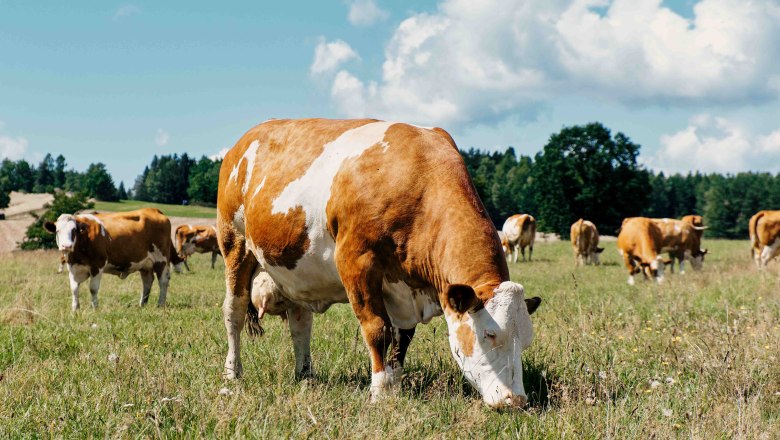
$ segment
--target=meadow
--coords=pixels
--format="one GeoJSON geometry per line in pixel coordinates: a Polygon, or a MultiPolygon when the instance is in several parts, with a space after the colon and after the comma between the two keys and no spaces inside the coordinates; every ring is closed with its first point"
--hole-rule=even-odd
{"type": "Polygon", "coordinates": [[[216,218],[216,208],[196,205],[182,205],[155,203],[136,200],[123,200],[116,202],[112,202],[96,201],[94,208],[99,211],[124,212],[143,208],[147,207],[152,208],[157,208],[168,216],[204,218],[216,218]]]}
{"type": "MultiPolygon", "coordinates": [[[[293,352],[285,324],[278,318],[265,319],[266,335],[252,342],[243,337],[244,379],[226,382],[221,376],[227,346],[221,311],[224,288],[221,259],[216,270],[209,270],[209,256],[197,255],[191,260],[192,273],[173,274],[167,308],[139,307],[140,277],[104,277],[97,311],[89,308],[88,289],[82,287],[82,311],[71,314],[67,274],[57,274],[56,252],[19,252],[3,256],[0,280],[0,438],[67,437],[157,437],[468,438],[780,438],[780,265],[775,261],[766,273],[758,273],[750,260],[747,241],[704,240],[709,251],[703,272],[669,275],[662,286],[640,281],[630,288],[613,242],[604,243],[603,266],[575,268],[569,243],[536,244],[534,262],[510,264],[512,278],[525,286],[527,294],[545,300],[533,318],[537,338],[523,356],[525,387],[531,402],[526,410],[498,411],[488,410],[462,376],[449,353],[443,317],[419,327],[407,358],[406,372],[400,387],[379,404],[368,404],[369,361],[349,305],[339,305],[315,317],[313,343],[314,380],[295,381],[293,352]]],[[[149,304],[156,302],[156,284],[149,304]]]]}

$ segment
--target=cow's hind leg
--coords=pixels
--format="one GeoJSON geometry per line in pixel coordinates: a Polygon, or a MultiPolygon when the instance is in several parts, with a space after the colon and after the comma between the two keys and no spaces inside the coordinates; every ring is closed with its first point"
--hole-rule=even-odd
{"type": "Polygon", "coordinates": [[[160,292],[158,300],[158,307],[162,307],[166,305],[167,291],[169,286],[170,276],[170,265],[166,262],[164,263],[155,263],[154,267],[154,271],[157,277],[159,286],[160,292]]]}
{"type": "Polygon", "coordinates": [[[213,270],[215,267],[215,265],[217,258],[218,253],[216,252],[212,252],[211,267],[213,270]]]}
{"type": "Polygon", "coordinates": [[[529,255],[528,260],[531,261],[532,261],[533,249],[533,245],[530,245],[529,248],[529,255]]]}
{"type": "Polygon", "coordinates": [[[368,349],[371,361],[372,373],[370,393],[373,401],[383,396],[387,388],[393,384],[394,376],[392,366],[385,364],[385,356],[388,348],[393,339],[393,331],[388,314],[385,307],[382,295],[382,272],[378,266],[375,255],[371,252],[351,252],[339,246],[336,253],[338,270],[354,312],[359,321],[364,339],[368,349]]]}
{"type": "Polygon", "coordinates": [[[525,246],[519,245],[522,256],[522,261],[526,262],[525,246]]]}
{"type": "Polygon", "coordinates": [[[226,226],[227,231],[221,238],[221,243],[225,264],[226,293],[223,305],[223,316],[228,338],[228,349],[224,369],[224,377],[231,379],[239,378],[243,372],[240,354],[240,334],[244,326],[250,299],[252,277],[258,265],[254,255],[247,251],[243,237],[238,237],[233,230],[226,226]]]}
{"type": "Polygon", "coordinates": [[[295,375],[296,379],[300,379],[313,376],[313,372],[311,358],[311,351],[310,347],[313,318],[313,313],[309,310],[297,306],[287,310],[287,319],[293,345],[295,356],[295,375]]]}
{"type": "Polygon", "coordinates": [[[142,281],[143,288],[142,289],[142,294],[139,302],[140,306],[144,306],[147,304],[151,289],[153,284],[154,278],[154,272],[148,269],[139,271],[142,281]]]}
{"type": "Polygon", "coordinates": [[[392,368],[393,376],[393,381],[396,382],[400,380],[407,352],[415,333],[415,327],[408,329],[394,329],[393,334],[393,339],[388,364],[392,368]]]}

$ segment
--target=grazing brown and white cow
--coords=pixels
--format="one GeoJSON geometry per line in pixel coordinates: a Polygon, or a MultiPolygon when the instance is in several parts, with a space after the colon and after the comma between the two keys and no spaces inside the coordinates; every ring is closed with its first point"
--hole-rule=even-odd
{"type": "Polygon", "coordinates": [[[206,253],[211,252],[212,256],[211,261],[211,268],[214,269],[217,257],[220,253],[219,246],[217,240],[216,227],[212,225],[197,225],[193,226],[188,224],[177,227],[175,234],[175,242],[176,252],[183,261],[184,265],[189,272],[190,270],[187,259],[195,253],[206,253]]]}
{"type": "Polygon", "coordinates": [[[780,255],[780,210],[763,210],[755,214],[749,221],[749,230],[751,245],[751,254],[756,264],[760,269],[766,267],[769,261],[780,255]]]}
{"type": "Polygon", "coordinates": [[[599,233],[597,227],[591,221],[580,219],[572,225],[570,231],[570,237],[575,256],[575,265],[589,264],[600,265],[599,255],[605,249],[598,247],[599,241],[599,233]]]}
{"type": "Polygon", "coordinates": [[[143,284],[143,288],[140,303],[143,307],[146,303],[156,274],[160,290],[158,306],[164,306],[170,277],[169,263],[179,264],[181,261],[177,256],[171,240],[171,227],[169,219],[157,209],[145,208],[140,210],[118,213],[62,215],[55,222],[45,222],[45,230],[56,234],[58,249],[66,255],[72,295],[72,308],[75,312],[79,307],[79,285],[89,279],[93,307],[97,307],[99,286],[104,273],[116,275],[123,279],[133,272],[140,272],[143,284]]]}
{"type": "Polygon", "coordinates": [[[530,345],[534,334],[530,316],[541,302],[539,298],[524,299],[524,287],[509,280],[508,269],[497,234],[479,198],[452,138],[441,128],[428,129],[381,120],[271,120],[249,130],[225,156],[220,170],[217,225],[219,242],[225,260],[227,290],[223,310],[228,339],[225,373],[228,378],[241,376],[240,335],[247,315],[256,329],[263,314],[286,315],[296,355],[296,376],[311,374],[310,338],[313,312],[325,312],[332,304],[349,302],[359,322],[371,359],[371,395],[374,400],[400,379],[405,356],[417,325],[443,313],[448,324],[451,353],[467,378],[491,407],[520,406],[527,402],[522,377],[521,352],[530,345]]]}
{"type": "Polygon", "coordinates": [[[525,252],[525,248],[529,247],[529,253],[528,260],[532,260],[532,255],[536,232],[536,222],[533,216],[526,214],[517,214],[508,218],[503,225],[502,230],[506,237],[509,245],[512,259],[515,264],[518,260],[518,249],[522,253],[523,261],[526,261],[525,252]]]}
{"type": "Polygon", "coordinates": [[[663,243],[663,236],[660,228],[652,219],[641,217],[632,217],[624,220],[618,237],[617,245],[618,251],[623,257],[625,266],[629,271],[628,284],[635,285],[634,274],[642,272],[646,279],[653,278],[659,283],[663,282],[664,272],[664,265],[668,262],[660,255],[663,243]]]}
{"type": "Polygon", "coordinates": [[[661,252],[668,252],[670,259],[670,270],[673,274],[675,261],[679,262],[680,274],[685,274],[684,264],[686,260],[690,261],[694,270],[699,270],[703,267],[704,257],[708,253],[707,249],[701,249],[700,237],[704,227],[694,226],[688,222],[680,220],[664,218],[665,219],[652,219],[659,227],[663,236],[661,252]]]}

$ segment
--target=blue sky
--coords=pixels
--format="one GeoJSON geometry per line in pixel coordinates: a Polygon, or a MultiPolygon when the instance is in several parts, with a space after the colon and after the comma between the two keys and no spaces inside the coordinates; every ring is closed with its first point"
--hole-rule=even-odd
{"type": "Polygon", "coordinates": [[[746,170],[780,171],[780,5],[777,0],[677,0],[617,0],[525,2],[502,0],[389,1],[363,0],[300,2],[107,2],[29,2],[0,0],[0,156],[38,161],[47,152],[64,154],[72,167],[82,170],[91,162],[104,162],[116,179],[130,184],[155,153],[215,154],[234,143],[252,125],[272,117],[375,117],[443,127],[453,134],[460,147],[503,148],[510,145],[523,154],[535,154],[552,133],[567,125],[598,121],[642,144],[642,162],[657,170],[734,172],[746,170]]]}

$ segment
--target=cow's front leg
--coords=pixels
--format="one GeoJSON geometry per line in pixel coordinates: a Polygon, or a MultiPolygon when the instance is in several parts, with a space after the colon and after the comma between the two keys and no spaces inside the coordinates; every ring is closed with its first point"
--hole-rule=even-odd
{"type": "Polygon", "coordinates": [[[409,329],[393,329],[393,339],[388,364],[392,369],[392,381],[397,384],[401,379],[406,355],[410,344],[414,336],[416,327],[409,329]]]}
{"type": "Polygon", "coordinates": [[[519,252],[519,246],[517,245],[513,245],[512,247],[513,259],[513,263],[517,263],[518,262],[519,252]]]}
{"type": "Polygon", "coordinates": [[[386,393],[387,388],[393,384],[393,371],[391,366],[385,363],[385,357],[388,348],[393,339],[392,327],[382,297],[382,274],[373,252],[357,252],[341,251],[342,247],[337,247],[337,266],[354,312],[360,323],[362,334],[370,355],[372,371],[370,392],[372,401],[376,401],[386,393]]]}
{"type": "Polygon", "coordinates": [[[313,313],[309,310],[297,306],[287,310],[287,320],[293,344],[295,359],[295,375],[296,379],[300,379],[313,376],[310,345],[313,319],[313,313]]]}
{"type": "Polygon", "coordinates": [[[91,296],[91,300],[93,309],[96,309],[98,306],[98,293],[102,277],[102,270],[95,275],[93,275],[90,281],[90,287],[89,285],[91,296]]]}
{"type": "Polygon", "coordinates": [[[69,278],[70,286],[72,293],[72,311],[76,311],[80,308],[79,299],[79,285],[88,277],[83,276],[72,268],[69,268],[69,278]]]}
{"type": "Polygon", "coordinates": [[[155,272],[157,276],[160,292],[158,300],[158,307],[162,307],[166,305],[167,291],[169,286],[170,276],[170,265],[166,262],[164,263],[159,263],[155,265],[155,272]]]}

